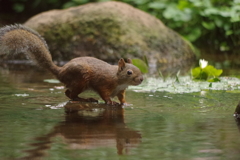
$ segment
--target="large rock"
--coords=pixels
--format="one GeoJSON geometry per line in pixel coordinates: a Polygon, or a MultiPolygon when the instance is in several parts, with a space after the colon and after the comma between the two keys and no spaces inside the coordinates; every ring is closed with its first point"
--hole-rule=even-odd
{"type": "Polygon", "coordinates": [[[158,19],[150,15],[127,4],[120,2],[108,1],[110,2],[93,3],[62,10],[53,10],[41,13],[29,19],[25,24],[25,25],[38,31],[46,40],[54,59],[61,60],[68,60],[78,56],[93,56],[106,61],[116,62],[121,57],[137,57],[142,58],[145,54],[148,58],[149,62],[154,64],[159,63],[181,64],[194,58],[194,54],[190,44],[183,39],[179,34],[168,28],[158,19]]]}

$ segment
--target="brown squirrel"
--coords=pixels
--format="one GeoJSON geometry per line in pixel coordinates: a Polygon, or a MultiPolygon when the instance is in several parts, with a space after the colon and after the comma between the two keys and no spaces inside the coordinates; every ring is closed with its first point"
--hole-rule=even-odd
{"type": "Polygon", "coordinates": [[[47,69],[53,73],[61,82],[65,84],[66,88],[65,95],[72,100],[82,101],[89,102],[99,102],[92,98],[84,99],[77,96],[84,91],[89,89],[94,91],[98,93],[105,102],[107,104],[114,105],[118,103],[111,100],[111,97],[117,96],[121,104],[125,104],[125,89],[130,85],[139,85],[143,81],[143,77],[141,71],[137,67],[133,65],[129,58],[126,63],[124,59],[120,59],[117,65],[111,65],[101,60],[91,57],[85,57],[75,58],[70,61],[61,67],[57,66],[53,63],[51,55],[45,40],[35,31],[20,24],[11,25],[0,28],[0,54],[4,54],[25,53],[40,66],[47,69]]]}

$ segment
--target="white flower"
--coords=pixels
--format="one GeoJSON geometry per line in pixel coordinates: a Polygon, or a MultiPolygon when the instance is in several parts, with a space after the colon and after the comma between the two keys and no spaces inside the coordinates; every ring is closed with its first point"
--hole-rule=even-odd
{"type": "Polygon", "coordinates": [[[199,63],[201,69],[205,68],[208,64],[208,61],[203,60],[205,59],[201,59],[200,58],[199,63]]]}

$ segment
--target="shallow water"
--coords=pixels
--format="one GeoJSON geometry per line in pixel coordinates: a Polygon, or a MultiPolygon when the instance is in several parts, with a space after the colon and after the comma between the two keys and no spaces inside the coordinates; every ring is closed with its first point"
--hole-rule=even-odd
{"type": "MultiPolygon", "coordinates": [[[[211,160],[220,159],[239,159],[240,155],[240,135],[238,127],[234,119],[233,114],[240,97],[240,93],[238,89],[233,91],[225,90],[203,90],[198,92],[186,93],[177,93],[154,91],[139,90],[135,92],[130,88],[127,93],[127,101],[134,105],[123,107],[110,107],[103,104],[79,103],[70,103],[64,95],[64,89],[62,84],[55,81],[48,81],[54,78],[51,74],[34,70],[29,67],[29,69],[24,69],[12,70],[0,68],[0,136],[0,159],[7,160],[18,159],[71,160],[80,159],[91,160],[96,159],[101,160],[112,159],[167,159],[211,160]]],[[[100,98],[95,94],[90,92],[83,95],[85,97],[100,98]]]]}

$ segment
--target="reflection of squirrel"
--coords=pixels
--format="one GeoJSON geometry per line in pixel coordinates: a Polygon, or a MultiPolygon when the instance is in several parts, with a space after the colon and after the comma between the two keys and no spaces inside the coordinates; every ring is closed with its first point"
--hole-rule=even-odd
{"type": "Polygon", "coordinates": [[[117,96],[121,104],[126,103],[125,98],[125,89],[130,85],[139,85],[143,81],[143,77],[139,69],[132,64],[130,59],[127,60],[127,63],[122,59],[119,60],[118,65],[111,65],[101,60],[91,57],[82,57],[73,59],[67,63],[62,67],[57,66],[52,62],[52,58],[47,45],[44,39],[36,32],[32,30],[21,25],[10,25],[12,26],[7,26],[0,29],[0,53],[6,53],[12,54],[22,52],[26,53],[32,60],[36,61],[38,65],[51,71],[61,82],[65,84],[67,89],[65,93],[67,97],[73,100],[98,102],[96,100],[91,98],[87,99],[79,98],[78,94],[88,89],[94,90],[99,94],[106,104],[116,104],[116,102],[111,101],[111,97],[117,96]]]}
{"type": "Polygon", "coordinates": [[[40,136],[34,138],[34,143],[28,144],[29,148],[26,152],[25,157],[19,158],[22,160],[32,160],[49,159],[44,157],[46,157],[50,151],[50,150],[56,143],[53,139],[58,138],[58,142],[62,141],[69,150],[81,151],[84,153],[87,149],[87,152],[91,151],[100,150],[105,148],[109,148],[112,150],[116,148],[119,155],[128,155],[132,153],[131,150],[138,147],[141,143],[142,136],[140,132],[132,129],[128,127],[124,120],[124,110],[122,106],[117,106],[113,108],[107,107],[103,104],[97,104],[71,103],[67,103],[63,105],[61,104],[58,105],[65,107],[66,114],[64,114],[65,120],[55,124],[51,131],[40,136]]]}

